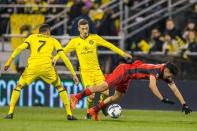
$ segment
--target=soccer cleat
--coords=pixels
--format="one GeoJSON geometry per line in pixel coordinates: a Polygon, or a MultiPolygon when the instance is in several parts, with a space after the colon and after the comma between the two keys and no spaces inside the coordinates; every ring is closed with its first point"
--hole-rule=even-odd
{"type": "Polygon", "coordinates": [[[13,119],[13,113],[7,115],[3,118],[6,119],[13,119]]]}
{"type": "Polygon", "coordinates": [[[98,112],[96,112],[94,108],[90,108],[88,111],[94,121],[99,121],[98,116],[98,112]]]}
{"type": "Polygon", "coordinates": [[[78,120],[75,116],[71,115],[67,115],[67,120],[78,120]]]}
{"type": "Polygon", "coordinates": [[[70,98],[72,110],[73,109],[77,108],[76,107],[77,102],[78,104],[78,99],[74,96],[76,95],[71,95],[70,98]]]}
{"type": "Polygon", "coordinates": [[[102,111],[102,112],[104,116],[108,116],[107,108],[103,108],[102,111]]]}
{"type": "Polygon", "coordinates": [[[85,117],[86,120],[90,120],[91,118],[91,116],[88,112],[85,117]]]}

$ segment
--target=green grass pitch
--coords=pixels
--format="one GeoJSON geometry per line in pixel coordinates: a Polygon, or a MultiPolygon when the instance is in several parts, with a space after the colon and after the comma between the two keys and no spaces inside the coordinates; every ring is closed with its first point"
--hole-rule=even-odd
{"type": "Polygon", "coordinates": [[[15,113],[15,118],[12,120],[4,120],[3,117],[8,111],[8,107],[0,107],[0,131],[197,131],[197,112],[193,112],[189,115],[185,115],[179,111],[162,111],[150,110],[152,111],[144,110],[123,110],[121,117],[117,119],[113,119],[108,117],[104,117],[100,112],[101,121],[84,120],[85,110],[75,110],[74,115],[80,119],[77,121],[67,121],[64,109],[60,108],[35,107],[31,108],[27,107],[17,107],[15,113]]]}

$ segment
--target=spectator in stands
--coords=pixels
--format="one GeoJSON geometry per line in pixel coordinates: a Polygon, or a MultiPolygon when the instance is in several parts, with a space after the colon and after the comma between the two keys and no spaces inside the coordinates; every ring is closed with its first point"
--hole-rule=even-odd
{"type": "Polygon", "coordinates": [[[193,52],[197,52],[197,34],[195,30],[190,30],[188,33],[187,41],[188,45],[188,49],[187,47],[188,51],[193,52]]]}
{"type": "Polygon", "coordinates": [[[112,12],[113,14],[112,10],[109,10],[109,9],[105,11],[104,14],[104,15],[97,28],[98,32],[99,35],[108,36],[116,36],[117,34],[117,30],[116,30],[114,21],[112,17],[112,12]]]}
{"type": "Polygon", "coordinates": [[[173,39],[172,39],[171,35],[167,34],[165,34],[164,39],[163,52],[166,53],[174,53],[178,52],[179,48],[178,47],[177,41],[173,39]]]}
{"type": "Polygon", "coordinates": [[[177,30],[174,23],[172,19],[168,19],[166,22],[166,28],[164,32],[164,33],[166,36],[168,40],[169,36],[171,40],[172,38],[172,41],[176,41],[175,42],[178,47],[178,48],[182,48],[186,44],[182,37],[181,32],[182,31],[177,30]]]}
{"type": "Polygon", "coordinates": [[[153,28],[155,29],[152,29],[151,33],[151,37],[150,44],[152,45],[150,51],[163,51],[163,47],[164,39],[161,35],[161,33],[158,28],[153,28]]]}
{"type": "Polygon", "coordinates": [[[183,34],[183,38],[185,38],[185,40],[188,35],[188,32],[192,30],[196,30],[196,25],[194,21],[191,20],[189,21],[188,22],[185,29],[184,30],[183,34]]]}
{"type": "Polygon", "coordinates": [[[164,34],[168,34],[172,39],[176,40],[177,35],[179,38],[181,36],[180,31],[176,29],[174,22],[172,19],[168,19],[166,22],[166,28],[164,32],[164,34]]]}
{"type": "Polygon", "coordinates": [[[81,19],[86,19],[88,21],[89,25],[90,30],[89,28],[90,33],[94,33],[93,34],[97,33],[95,24],[94,23],[89,16],[89,9],[84,6],[82,9],[82,15],[79,16],[73,20],[73,23],[71,29],[70,35],[73,36],[78,36],[79,35],[78,26],[78,21],[81,19]]]}

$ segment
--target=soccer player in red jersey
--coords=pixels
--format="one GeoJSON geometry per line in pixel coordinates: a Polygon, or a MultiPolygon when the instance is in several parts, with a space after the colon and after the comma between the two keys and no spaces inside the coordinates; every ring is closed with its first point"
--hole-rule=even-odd
{"type": "Polygon", "coordinates": [[[168,85],[174,94],[178,99],[180,102],[182,106],[182,110],[183,112],[184,110],[185,114],[189,114],[192,111],[186,103],[182,95],[181,94],[172,78],[172,77],[178,73],[178,70],[175,64],[168,62],[169,63],[157,64],[150,64],[144,63],[139,60],[137,60],[129,64],[121,64],[116,67],[111,74],[105,75],[106,79],[104,83],[100,85],[85,89],[84,91],[75,95],[71,95],[71,104],[73,109],[74,109],[77,102],[84,97],[96,92],[101,92],[108,89],[108,88],[113,87],[115,88],[115,92],[114,95],[109,97],[95,106],[89,109],[90,114],[94,120],[98,120],[98,112],[102,109],[107,107],[108,105],[121,99],[124,94],[127,91],[128,85],[132,80],[137,79],[148,79],[150,80],[149,87],[155,96],[161,100],[161,102],[169,104],[174,104],[174,102],[162,96],[157,87],[156,82],[159,78],[165,81],[168,85]]]}

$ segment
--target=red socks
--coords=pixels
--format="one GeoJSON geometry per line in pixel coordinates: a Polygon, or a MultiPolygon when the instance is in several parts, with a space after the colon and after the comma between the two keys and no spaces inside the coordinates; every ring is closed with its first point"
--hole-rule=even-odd
{"type": "Polygon", "coordinates": [[[93,107],[96,113],[97,112],[98,112],[102,109],[106,108],[107,106],[103,101],[101,102],[97,105],[93,107]]]}
{"type": "Polygon", "coordinates": [[[88,88],[83,91],[77,94],[75,97],[79,100],[87,96],[91,95],[91,92],[89,88],[88,88]]]}

